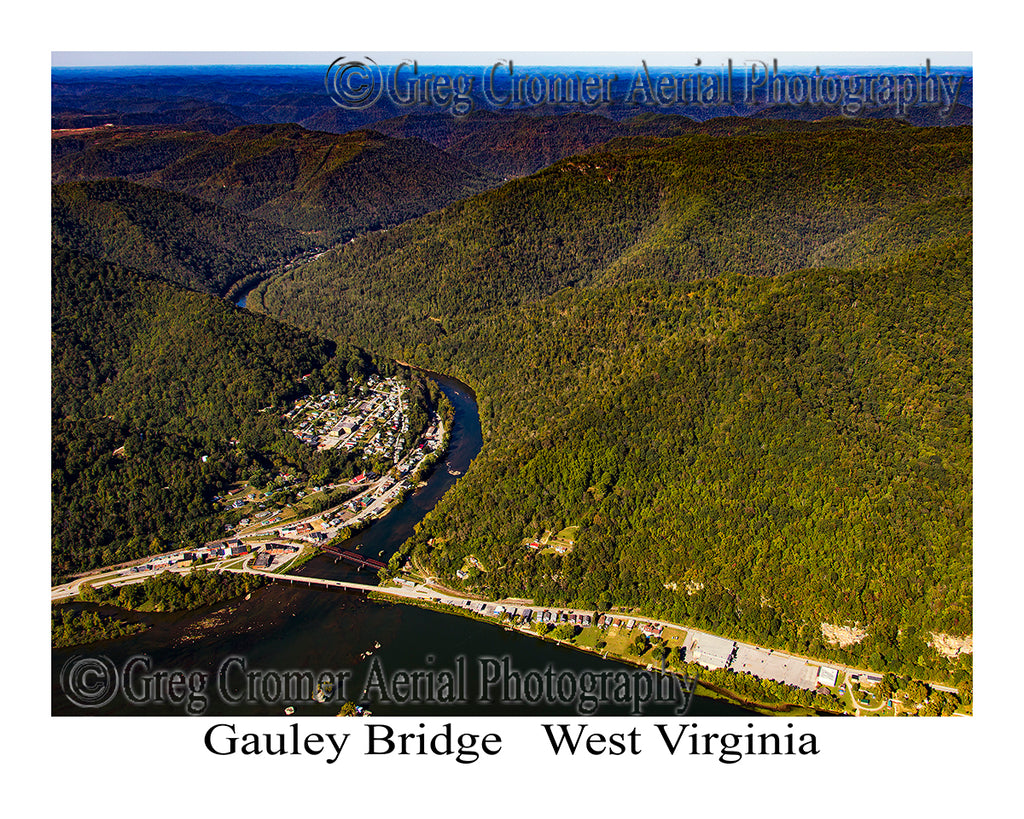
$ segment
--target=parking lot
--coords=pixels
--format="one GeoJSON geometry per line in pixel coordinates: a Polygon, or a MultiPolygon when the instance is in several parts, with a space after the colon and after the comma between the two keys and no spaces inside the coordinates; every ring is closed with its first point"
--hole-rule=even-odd
{"type": "MultiPolygon", "coordinates": [[[[769,679],[810,690],[815,690],[819,665],[810,664],[802,658],[775,651],[737,642],[736,655],[729,667],[738,673],[743,672],[750,673],[760,678],[769,679]]],[[[701,632],[689,631],[686,643],[688,659],[692,654],[692,645],[703,637],[701,632]]]]}
{"type": "Polygon", "coordinates": [[[732,668],[738,672],[749,672],[761,678],[770,679],[811,690],[816,687],[818,666],[809,664],[804,659],[785,654],[738,643],[739,647],[732,668]]]}

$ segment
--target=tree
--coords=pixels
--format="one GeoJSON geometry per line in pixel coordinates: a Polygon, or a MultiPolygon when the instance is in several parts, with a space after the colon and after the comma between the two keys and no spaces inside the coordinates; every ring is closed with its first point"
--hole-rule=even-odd
{"type": "Polygon", "coordinates": [[[647,639],[642,635],[637,635],[633,642],[627,648],[626,653],[630,656],[642,656],[646,651],[648,647],[647,639]]]}
{"type": "Polygon", "coordinates": [[[908,683],[906,689],[908,696],[916,702],[921,703],[928,699],[929,695],[929,689],[927,685],[917,680],[908,683]]]}
{"type": "Polygon", "coordinates": [[[571,640],[575,635],[575,626],[569,623],[562,623],[555,628],[552,636],[560,640],[571,640]]]}

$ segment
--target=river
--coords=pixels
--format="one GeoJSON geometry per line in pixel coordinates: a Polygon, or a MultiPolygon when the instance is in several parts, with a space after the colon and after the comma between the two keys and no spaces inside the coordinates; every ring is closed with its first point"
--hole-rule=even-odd
{"type": "MultiPolygon", "coordinates": [[[[365,703],[375,715],[574,715],[587,708],[578,689],[573,697],[570,677],[638,671],[630,666],[482,622],[397,603],[373,602],[362,593],[324,590],[274,583],[252,594],[251,598],[185,612],[148,614],[74,603],[76,609],[93,609],[152,626],[140,634],[82,647],[52,650],[52,712],[57,715],[187,714],[189,699],[168,692],[161,696],[159,683],[153,681],[147,704],[135,704],[120,693],[101,708],[84,709],[70,702],[61,688],[61,671],[73,657],[105,657],[120,671],[132,657],[147,656],[150,672],[140,661],[137,690],[143,691],[154,671],[181,671],[195,679],[193,709],[209,715],[226,716],[283,714],[287,705],[298,715],[335,715],[344,699],[365,703]],[[349,674],[323,704],[306,699],[296,702],[272,688],[284,670],[349,674]],[[544,688],[500,701],[498,689],[481,690],[481,679],[504,662],[503,680],[524,679],[549,667],[565,682],[551,699],[544,688]],[[400,702],[399,672],[418,672],[422,679],[440,683],[431,697],[425,683],[405,702],[400,702]],[[244,661],[251,680],[267,686],[246,703],[236,701],[243,694],[241,665],[244,661]],[[448,696],[442,683],[450,678],[466,682],[461,696],[448,696]],[[219,685],[217,671],[226,667],[229,686],[219,685]],[[387,683],[362,697],[366,682],[387,683]]],[[[459,382],[432,374],[456,409],[447,458],[398,509],[353,537],[346,546],[385,561],[402,545],[415,526],[469,467],[482,445],[480,422],[472,390],[459,382]]],[[[375,583],[373,574],[321,555],[302,567],[300,574],[375,583]]],[[[741,716],[751,713],[724,701],[695,697],[688,714],[741,716]]],[[[679,704],[666,690],[663,702],[649,704],[644,714],[672,715],[679,704]]],[[[605,701],[599,706],[598,715],[631,714],[631,706],[605,701]]]]}
{"type": "Polygon", "coordinates": [[[241,308],[246,308],[248,294],[260,283],[258,281],[257,283],[245,289],[235,300],[235,305],[241,308]]]}

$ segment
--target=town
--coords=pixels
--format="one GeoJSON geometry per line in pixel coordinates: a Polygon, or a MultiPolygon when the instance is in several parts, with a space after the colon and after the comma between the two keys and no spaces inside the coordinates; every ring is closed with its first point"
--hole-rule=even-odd
{"type": "Polygon", "coordinates": [[[244,565],[256,570],[281,572],[311,557],[321,547],[337,538],[343,540],[372,521],[386,515],[419,482],[426,457],[439,453],[445,444],[445,420],[435,411],[431,412],[424,432],[409,446],[405,445],[409,429],[407,388],[396,379],[370,375],[366,393],[348,401],[332,393],[300,399],[281,419],[301,441],[319,449],[360,448],[365,456],[381,456],[393,465],[382,474],[367,470],[343,482],[311,486],[290,473],[280,472],[269,485],[259,488],[243,481],[228,493],[211,499],[216,506],[238,515],[237,522],[225,524],[226,538],[198,545],[184,545],[173,551],[110,567],[54,588],[55,599],[77,593],[83,584],[138,582],[166,570],[179,571],[200,567],[218,570],[239,570],[244,565]],[[297,501],[280,505],[273,500],[286,493],[297,501]],[[321,512],[310,510],[328,504],[321,512]]]}
{"type": "Polygon", "coordinates": [[[405,474],[414,469],[428,448],[433,451],[443,435],[443,428],[438,417],[433,419],[416,450],[407,456],[404,443],[408,430],[408,392],[396,378],[382,379],[374,375],[368,379],[369,393],[345,401],[333,392],[300,400],[282,418],[300,440],[322,451],[339,447],[349,450],[361,448],[366,456],[380,456],[393,462],[400,473],[405,474]]]}
{"type": "Polygon", "coordinates": [[[345,482],[298,487],[291,474],[278,474],[273,486],[261,490],[244,485],[217,501],[242,514],[237,524],[228,528],[238,539],[282,538],[317,545],[356,531],[385,513],[417,484],[425,458],[441,450],[445,437],[444,419],[432,411],[423,434],[410,446],[406,443],[409,430],[407,389],[397,379],[372,376],[368,380],[368,393],[347,400],[332,393],[300,399],[281,419],[302,442],[321,450],[337,448],[362,450],[363,455],[389,466],[380,473],[366,470],[345,482]],[[273,498],[285,489],[295,489],[298,502],[290,508],[274,508],[273,498]],[[330,495],[336,498],[340,491],[345,499],[311,515],[302,511],[330,495]]]}

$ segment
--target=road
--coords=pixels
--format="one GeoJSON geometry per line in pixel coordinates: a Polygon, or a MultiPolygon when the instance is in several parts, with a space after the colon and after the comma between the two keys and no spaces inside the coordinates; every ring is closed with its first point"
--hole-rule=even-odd
{"type": "MultiPolygon", "coordinates": [[[[441,589],[426,582],[400,586],[380,586],[296,575],[253,569],[250,564],[254,555],[250,554],[239,563],[239,557],[226,558],[202,567],[213,570],[224,569],[229,571],[262,575],[272,579],[309,586],[377,592],[402,599],[418,601],[432,601],[480,613],[483,605],[528,608],[538,612],[545,609],[572,614],[595,614],[594,610],[536,606],[519,599],[489,601],[462,596],[449,589],[441,589]]],[[[825,666],[836,668],[848,676],[875,673],[845,665],[816,660],[736,640],[737,656],[731,666],[737,671],[746,671],[760,678],[772,679],[812,691],[816,686],[818,667],[825,666]]],[[[55,602],[77,595],[83,583],[120,586],[140,582],[163,571],[187,573],[191,567],[177,569],[170,567],[137,574],[106,573],[78,579],[51,589],[51,601],[55,602]],[[97,584],[97,577],[106,581],[97,584]]],[[[625,613],[608,612],[616,617],[634,619],[637,626],[646,623],[686,632],[685,646],[688,659],[692,654],[692,647],[704,638],[717,636],[678,623],[625,613]]],[[[928,682],[932,689],[957,694],[957,687],[928,682]]]]}

